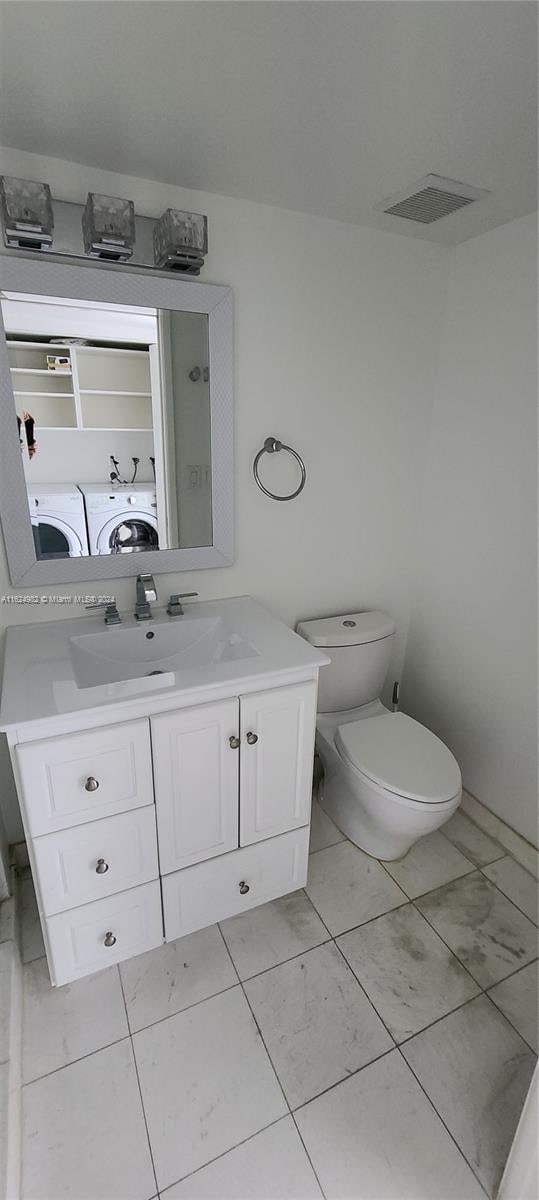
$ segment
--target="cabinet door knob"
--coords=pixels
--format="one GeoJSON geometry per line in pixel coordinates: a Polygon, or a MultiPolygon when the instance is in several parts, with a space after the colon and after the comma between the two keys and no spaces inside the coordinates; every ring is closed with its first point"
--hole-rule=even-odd
{"type": "Polygon", "coordinates": [[[106,933],[104,940],[104,946],[108,948],[114,946],[117,940],[114,934],[110,931],[106,933]]]}
{"type": "Polygon", "coordinates": [[[248,744],[253,745],[257,743],[258,739],[258,735],[250,731],[247,733],[246,738],[248,744]]]}
{"type": "Polygon", "coordinates": [[[100,875],[105,873],[109,870],[109,866],[103,858],[99,858],[97,862],[95,869],[96,873],[100,875]]]}
{"type": "Polygon", "coordinates": [[[86,792],[94,792],[99,788],[99,783],[96,778],[89,776],[84,785],[86,792]]]}
{"type": "Polygon", "coordinates": [[[244,881],[240,881],[239,886],[240,895],[241,894],[243,895],[247,894],[250,890],[250,886],[244,881]]]}
{"type": "Polygon", "coordinates": [[[229,742],[230,748],[234,749],[238,749],[240,745],[240,739],[236,736],[233,735],[229,737],[229,742]]]}

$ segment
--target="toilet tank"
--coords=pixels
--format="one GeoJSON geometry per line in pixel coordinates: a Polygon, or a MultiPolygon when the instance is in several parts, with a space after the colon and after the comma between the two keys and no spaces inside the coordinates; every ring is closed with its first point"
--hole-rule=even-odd
{"type": "Polygon", "coordinates": [[[358,707],[374,700],[380,696],[389,665],[395,629],[395,622],[382,611],[369,611],[300,622],[297,627],[297,632],[313,645],[324,649],[330,659],[330,664],[320,669],[318,696],[318,711],[323,712],[342,711],[358,707]]]}

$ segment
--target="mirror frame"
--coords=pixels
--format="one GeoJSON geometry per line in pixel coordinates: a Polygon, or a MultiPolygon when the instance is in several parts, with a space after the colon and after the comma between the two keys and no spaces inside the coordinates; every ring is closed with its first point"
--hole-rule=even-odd
{"type": "Polygon", "coordinates": [[[0,255],[0,288],[5,291],[208,314],[210,382],[212,506],[212,546],[146,551],[131,555],[108,555],[40,561],[36,557],[30,520],[26,486],[15,415],[16,411],[3,321],[0,308],[0,514],[11,581],[14,586],[50,585],[127,577],[146,572],[157,574],[227,566],[233,563],[233,512],[234,488],[233,431],[233,296],[230,287],[196,282],[156,272],[81,263],[75,265],[0,255]]]}

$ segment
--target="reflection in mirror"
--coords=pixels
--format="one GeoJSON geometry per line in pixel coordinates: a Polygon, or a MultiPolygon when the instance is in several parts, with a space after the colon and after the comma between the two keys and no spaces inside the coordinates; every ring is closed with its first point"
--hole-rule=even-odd
{"type": "Polygon", "coordinates": [[[29,509],[37,560],[87,556],[131,554],[142,551],[212,546],[211,438],[208,315],[11,293],[3,293],[1,302],[29,509]]]}

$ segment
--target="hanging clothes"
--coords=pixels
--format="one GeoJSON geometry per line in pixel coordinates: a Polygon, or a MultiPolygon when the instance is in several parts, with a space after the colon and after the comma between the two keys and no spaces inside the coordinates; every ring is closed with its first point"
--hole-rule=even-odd
{"type": "Polygon", "coordinates": [[[30,413],[23,411],[22,415],[22,419],[17,415],[19,438],[22,449],[24,446],[24,441],[21,435],[22,431],[22,425],[24,422],[26,443],[28,450],[29,457],[31,460],[37,451],[37,444],[34,433],[35,425],[34,419],[30,413]]]}

